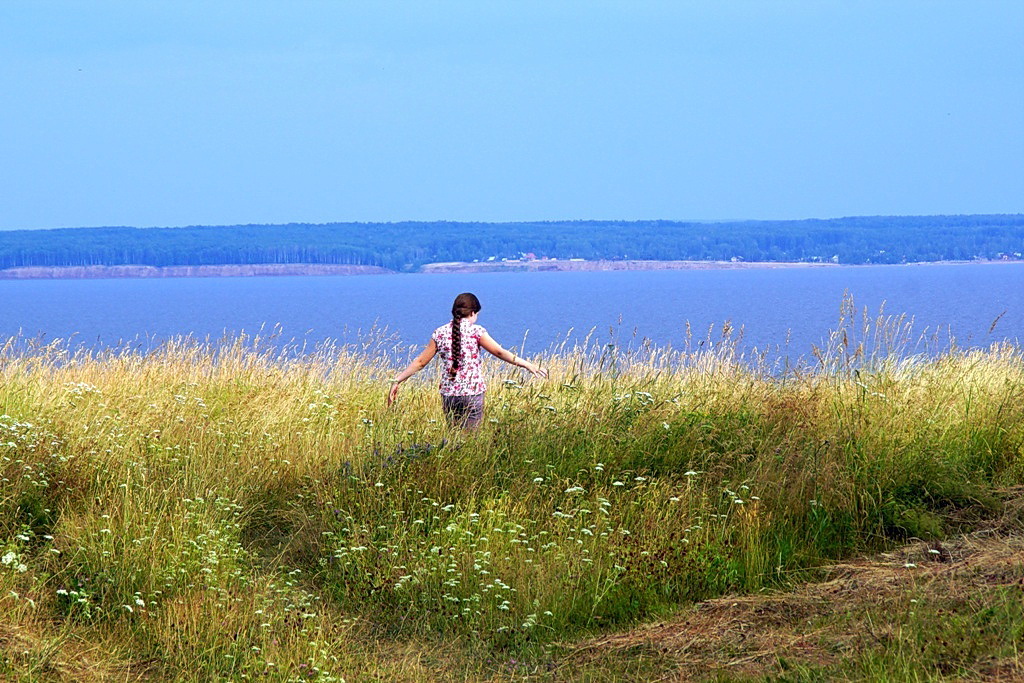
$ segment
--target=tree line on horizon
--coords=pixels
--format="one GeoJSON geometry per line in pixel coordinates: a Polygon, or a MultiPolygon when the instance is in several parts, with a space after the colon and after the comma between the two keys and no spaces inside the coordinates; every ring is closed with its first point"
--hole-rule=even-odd
{"type": "Polygon", "coordinates": [[[529,254],[536,258],[629,259],[655,260],[832,261],[847,264],[878,264],[1002,258],[1021,259],[1024,251],[1024,214],[861,217],[774,221],[687,222],[659,220],[648,221],[446,222],[348,223],[169,227],[165,228],[99,227],[0,231],[0,268],[114,265],[171,266],[253,264],[329,264],[378,266],[398,271],[414,271],[424,264],[436,262],[514,259],[529,254]]]}

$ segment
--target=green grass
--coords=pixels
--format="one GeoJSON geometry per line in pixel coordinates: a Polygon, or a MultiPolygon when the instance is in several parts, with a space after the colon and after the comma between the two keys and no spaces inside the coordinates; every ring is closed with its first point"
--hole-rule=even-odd
{"type": "MultiPolygon", "coordinates": [[[[375,674],[390,680],[503,678],[557,671],[554,647],[658,619],[706,598],[789,587],[815,567],[913,539],[940,539],[1000,513],[994,490],[1024,481],[1024,358],[1018,346],[951,352],[927,360],[895,349],[883,326],[874,336],[836,336],[813,367],[779,376],[735,356],[729,344],[712,354],[652,350],[626,357],[608,349],[566,351],[543,360],[552,377],[534,382],[492,366],[485,427],[469,435],[445,427],[432,381],[410,382],[392,411],[383,407],[388,366],[370,352],[325,351],[299,357],[265,351],[251,339],[216,348],[184,340],[155,353],[70,354],[59,344],[25,351],[10,342],[0,361],[0,596],[0,676],[17,680],[144,677],[173,680],[359,680],[375,674]]],[[[994,645],[980,635],[956,658],[939,645],[915,649],[912,636],[829,670],[856,678],[934,660],[961,662],[984,656],[994,645]]],[[[997,602],[963,606],[964,618],[943,623],[948,642],[992,622],[1020,630],[1021,613],[997,602]]],[[[665,666],[658,656],[638,651],[635,656],[613,655],[591,675],[643,679],[665,666]]],[[[930,637],[920,615],[904,629],[930,637]]]]}

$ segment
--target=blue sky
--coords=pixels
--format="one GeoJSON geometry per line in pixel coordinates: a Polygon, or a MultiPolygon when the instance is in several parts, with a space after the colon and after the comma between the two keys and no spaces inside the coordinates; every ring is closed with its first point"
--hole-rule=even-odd
{"type": "Polygon", "coordinates": [[[1024,198],[1024,1],[872,1],[537,2],[259,2],[92,2],[5,0],[0,9],[0,228],[424,220],[824,218],[851,215],[1023,212],[1024,198]]]}

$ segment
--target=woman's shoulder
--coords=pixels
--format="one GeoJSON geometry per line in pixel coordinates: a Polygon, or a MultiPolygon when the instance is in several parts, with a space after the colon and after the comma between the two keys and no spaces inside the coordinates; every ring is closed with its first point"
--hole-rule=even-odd
{"type": "Polygon", "coordinates": [[[483,326],[473,323],[468,329],[469,332],[473,337],[478,338],[484,336],[488,334],[486,330],[483,326]]]}
{"type": "Polygon", "coordinates": [[[451,332],[451,323],[447,323],[440,326],[433,331],[432,336],[435,340],[446,336],[450,336],[451,332]]]}

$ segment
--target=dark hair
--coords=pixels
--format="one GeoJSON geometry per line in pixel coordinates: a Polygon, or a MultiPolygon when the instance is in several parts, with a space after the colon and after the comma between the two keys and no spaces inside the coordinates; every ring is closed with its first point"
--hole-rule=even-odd
{"type": "Polygon", "coordinates": [[[467,292],[459,294],[455,299],[452,308],[452,331],[451,366],[448,371],[451,379],[455,378],[461,363],[461,319],[468,317],[481,310],[480,302],[474,294],[467,292]]]}

